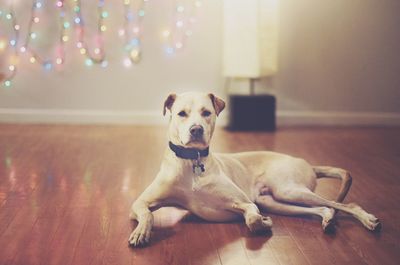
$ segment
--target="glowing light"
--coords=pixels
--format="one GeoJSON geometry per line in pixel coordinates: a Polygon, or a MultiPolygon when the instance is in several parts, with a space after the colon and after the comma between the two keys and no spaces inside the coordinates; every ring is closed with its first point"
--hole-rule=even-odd
{"type": "Polygon", "coordinates": [[[140,29],[139,27],[134,27],[133,30],[134,33],[137,34],[139,33],[140,29]]]}
{"type": "Polygon", "coordinates": [[[8,13],[6,16],[6,17],[8,20],[12,19],[12,14],[8,13]]]}
{"type": "Polygon", "coordinates": [[[130,44],[134,46],[138,46],[140,42],[141,41],[137,38],[133,38],[130,42],[130,44]]]}
{"type": "Polygon", "coordinates": [[[126,13],[126,18],[129,20],[133,20],[133,16],[134,17],[132,12],[128,11],[130,12],[127,14],[126,13]]]}
{"type": "Polygon", "coordinates": [[[61,1],[57,1],[56,5],[58,6],[56,7],[62,7],[63,6],[63,2],[61,1]]]}
{"type": "Polygon", "coordinates": [[[10,65],[9,68],[10,71],[14,71],[15,70],[15,66],[14,65],[10,65]]]}
{"type": "Polygon", "coordinates": [[[5,40],[0,40],[0,51],[2,51],[6,48],[7,44],[5,40]]]}
{"type": "Polygon", "coordinates": [[[173,54],[175,50],[173,49],[175,48],[169,47],[167,48],[166,49],[167,54],[173,54]]]}
{"type": "Polygon", "coordinates": [[[56,60],[56,64],[58,64],[59,65],[63,63],[63,62],[62,58],[57,58],[56,60]]]}
{"type": "Polygon", "coordinates": [[[132,49],[130,53],[132,59],[137,59],[138,58],[140,54],[139,50],[135,49],[132,49]]]}
{"type": "Polygon", "coordinates": [[[64,24],[63,25],[65,29],[69,28],[70,27],[70,23],[68,22],[64,22],[64,24]]]}
{"type": "Polygon", "coordinates": [[[169,37],[171,33],[170,32],[169,30],[164,30],[162,34],[164,37],[169,37]]]}
{"type": "Polygon", "coordinates": [[[14,27],[14,29],[18,31],[20,29],[20,25],[16,24],[14,27]]]}
{"type": "Polygon", "coordinates": [[[124,29],[120,29],[118,32],[118,35],[121,37],[125,35],[125,30],[124,29]]]}
{"type": "Polygon", "coordinates": [[[74,20],[75,23],[78,24],[82,21],[81,20],[79,17],[76,17],[74,20]]]}
{"type": "Polygon", "coordinates": [[[184,12],[185,8],[184,7],[180,5],[180,6],[177,7],[177,11],[181,13],[184,12]]]}
{"type": "Polygon", "coordinates": [[[70,38],[66,35],[64,35],[63,37],[62,35],[62,40],[63,42],[67,42],[69,39],[70,38]]]}
{"type": "Polygon", "coordinates": [[[93,64],[93,60],[89,58],[85,60],[85,64],[88,66],[92,66],[93,64]]]}
{"type": "Polygon", "coordinates": [[[104,18],[107,18],[108,16],[109,15],[107,11],[103,11],[101,15],[103,19],[104,18]]]}
{"type": "Polygon", "coordinates": [[[175,47],[178,49],[182,48],[183,46],[182,42],[177,42],[176,44],[175,42],[175,47]]]}
{"type": "Polygon", "coordinates": [[[125,58],[123,61],[124,66],[128,68],[129,67],[133,64],[132,63],[130,59],[129,58],[125,58]]]}
{"type": "Polygon", "coordinates": [[[22,53],[25,53],[26,51],[26,47],[24,46],[23,45],[20,49],[21,54],[22,53]]]}
{"type": "Polygon", "coordinates": [[[105,60],[101,62],[101,67],[105,68],[106,67],[108,66],[108,61],[105,60]]]}
{"type": "Polygon", "coordinates": [[[10,87],[11,85],[11,81],[10,80],[6,80],[4,83],[4,84],[6,87],[10,87]]]}
{"type": "Polygon", "coordinates": [[[128,44],[127,45],[126,44],[124,48],[126,51],[130,51],[132,49],[132,45],[128,44]]]}
{"type": "Polygon", "coordinates": [[[36,2],[35,7],[37,8],[41,8],[42,7],[42,3],[40,2],[36,2]]]}
{"type": "Polygon", "coordinates": [[[30,59],[29,59],[31,63],[35,63],[36,61],[35,57],[30,57],[30,59]]]}
{"type": "Polygon", "coordinates": [[[12,39],[13,40],[9,40],[11,41],[9,42],[11,46],[15,46],[16,44],[16,40],[12,39]]]}
{"type": "Polygon", "coordinates": [[[95,48],[94,51],[95,54],[99,54],[100,53],[100,49],[99,48],[95,48]]]}
{"type": "Polygon", "coordinates": [[[40,19],[39,17],[34,17],[33,20],[35,23],[39,23],[40,19]]]}
{"type": "Polygon", "coordinates": [[[82,42],[77,42],[76,46],[79,48],[82,48],[83,46],[82,42]]]}
{"type": "Polygon", "coordinates": [[[81,55],[86,54],[86,49],[85,48],[81,48],[80,51],[80,53],[83,54],[81,55]]]}
{"type": "Polygon", "coordinates": [[[183,23],[184,24],[182,20],[179,20],[176,22],[176,26],[180,28],[181,27],[183,27],[183,23]]]}
{"type": "Polygon", "coordinates": [[[103,24],[100,28],[101,31],[103,32],[107,30],[107,27],[104,25],[103,24]]]}
{"type": "Polygon", "coordinates": [[[37,35],[36,33],[32,32],[30,35],[31,39],[36,39],[37,35]]]}
{"type": "Polygon", "coordinates": [[[43,65],[46,71],[47,70],[48,71],[52,69],[52,64],[49,62],[45,62],[47,63],[43,63],[45,64],[43,65]]]}

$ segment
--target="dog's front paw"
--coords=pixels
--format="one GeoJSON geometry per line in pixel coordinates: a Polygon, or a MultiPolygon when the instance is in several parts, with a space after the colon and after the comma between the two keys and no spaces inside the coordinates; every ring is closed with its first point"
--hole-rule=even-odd
{"type": "Polygon", "coordinates": [[[140,247],[146,245],[149,241],[150,239],[151,229],[146,227],[145,225],[138,225],[135,230],[131,233],[128,240],[129,244],[130,245],[134,247],[140,247]]]}
{"type": "Polygon", "coordinates": [[[246,223],[251,232],[259,233],[260,232],[269,232],[272,226],[272,220],[270,217],[266,217],[261,215],[253,215],[249,217],[248,217],[246,221],[246,223]]]}

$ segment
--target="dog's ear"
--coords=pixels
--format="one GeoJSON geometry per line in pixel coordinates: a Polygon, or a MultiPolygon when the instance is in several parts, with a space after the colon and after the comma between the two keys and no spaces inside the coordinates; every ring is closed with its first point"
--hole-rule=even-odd
{"type": "Polygon", "coordinates": [[[165,116],[167,108],[169,110],[171,110],[173,104],[176,98],[176,94],[172,93],[173,94],[170,94],[167,98],[164,103],[163,114],[165,116]]]}
{"type": "Polygon", "coordinates": [[[216,112],[217,117],[221,111],[225,108],[225,102],[223,100],[211,93],[209,94],[208,94],[213,104],[214,108],[216,112]]]}

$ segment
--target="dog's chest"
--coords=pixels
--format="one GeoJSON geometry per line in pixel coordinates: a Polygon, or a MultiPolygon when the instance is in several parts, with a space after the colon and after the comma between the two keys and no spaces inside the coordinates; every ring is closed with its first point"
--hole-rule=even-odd
{"type": "Polygon", "coordinates": [[[204,219],[210,221],[228,221],[237,217],[237,215],[229,210],[232,204],[232,199],[234,187],[229,182],[217,181],[213,179],[205,177],[198,177],[198,179],[191,182],[193,183],[187,183],[185,190],[185,200],[187,204],[186,206],[190,211],[204,219]]]}

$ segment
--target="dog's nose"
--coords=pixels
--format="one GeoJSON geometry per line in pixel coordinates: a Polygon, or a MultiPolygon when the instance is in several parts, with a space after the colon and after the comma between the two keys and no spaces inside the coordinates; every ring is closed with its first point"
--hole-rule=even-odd
{"type": "Polygon", "coordinates": [[[193,125],[190,129],[190,134],[194,137],[198,137],[202,136],[204,132],[204,128],[200,125],[193,125]]]}

